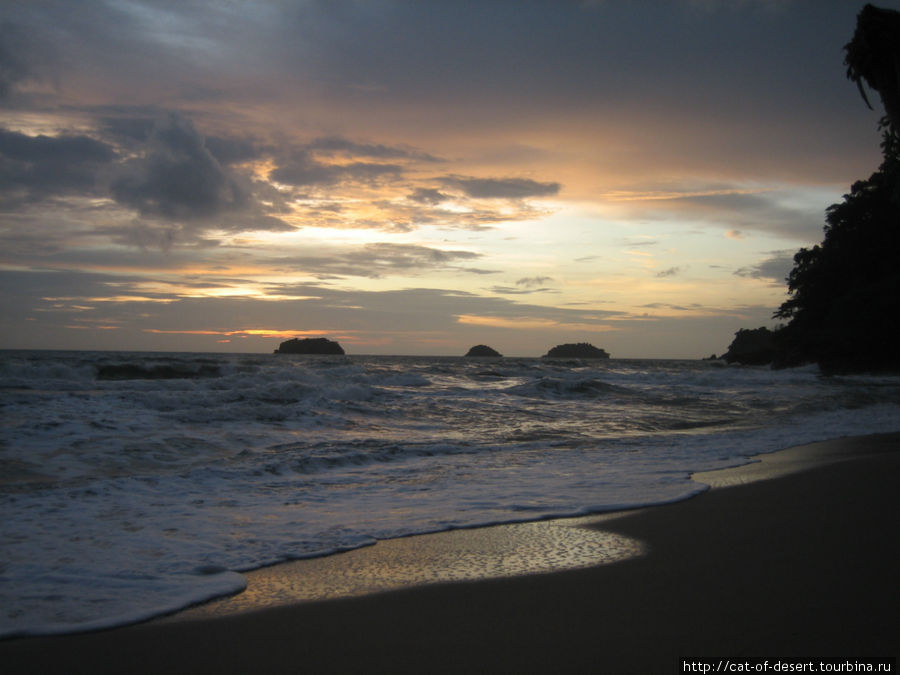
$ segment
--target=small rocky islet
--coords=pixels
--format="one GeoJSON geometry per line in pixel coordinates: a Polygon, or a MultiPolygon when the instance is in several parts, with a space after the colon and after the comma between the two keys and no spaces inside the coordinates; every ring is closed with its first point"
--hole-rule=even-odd
{"type": "MultiPolygon", "coordinates": [[[[596,347],[589,343],[568,343],[554,346],[542,358],[568,358],[591,359],[609,359],[610,355],[606,350],[596,347]]],[[[501,357],[502,355],[496,350],[486,345],[481,344],[471,347],[465,357],[501,357]]]]}
{"type": "MultiPolygon", "coordinates": [[[[338,342],[325,338],[294,338],[283,342],[273,351],[277,354],[345,355],[345,351],[338,342]]],[[[568,343],[555,346],[546,353],[543,358],[571,358],[594,359],[607,359],[611,357],[605,350],[588,343],[568,343]]],[[[485,344],[478,344],[469,349],[464,357],[485,358],[501,358],[503,355],[495,349],[485,344]]]]}
{"type": "Polygon", "coordinates": [[[603,349],[596,347],[589,343],[568,343],[559,345],[549,350],[543,358],[574,358],[597,359],[609,359],[611,355],[603,349]]]}
{"type": "Polygon", "coordinates": [[[467,357],[502,357],[502,354],[491,347],[483,344],[472,346],[465,355],[467,357]]]}
{"type": "Polygon", "coordinates": [[[294,338],[281,343],[279,347],[273,351],[276,354],[304,354],[327,355],[344,355],[345,352],[338,342],[330,340],[326,338],[294,338]]]}

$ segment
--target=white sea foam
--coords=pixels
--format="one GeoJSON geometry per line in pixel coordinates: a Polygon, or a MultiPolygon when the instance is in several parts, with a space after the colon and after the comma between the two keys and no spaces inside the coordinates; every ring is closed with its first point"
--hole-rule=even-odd
{"type": "Polygon", "coordinates": [[[0,549],[0,635],[66,632],[136,621],[243,588],[240,572],[282,560],[356,548],[384,538],[484,524],[583,514],[682,499],[704,488],[688,479],[691,472],[743,463],[751,455],[814,440],[900,429],[900,379],[888,377],[822,378],[814,367],[774,372],[763,368],[733,368],[707,362],[625,361],[592,362],[503,359],[489,361],[401,357],[301,357],[237,355],[0,352],[0,549]]]}

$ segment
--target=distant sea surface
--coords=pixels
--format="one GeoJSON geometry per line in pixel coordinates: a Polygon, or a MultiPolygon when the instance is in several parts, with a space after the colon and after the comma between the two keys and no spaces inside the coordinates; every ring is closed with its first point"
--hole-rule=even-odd
{"type": "Polygon", "coordinates": [[[69,632],[134,622],[244,588],[242,572],[284,560],[329,554],[370,544],[379,539],[479,525],[594,513],[685,499],[705,488],[689,479],[692,472],[742,464],[752,455],[816,440],[900,429],[900,377],[823,377],[815,367],[783,370],[729,366],[709,361],[493,359],[159,353],[5,351],[0,359],[0,636],[69,632]]]}

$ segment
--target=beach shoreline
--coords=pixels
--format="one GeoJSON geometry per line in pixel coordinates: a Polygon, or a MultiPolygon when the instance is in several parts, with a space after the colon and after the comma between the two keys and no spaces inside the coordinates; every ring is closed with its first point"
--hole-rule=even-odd
{"type": "MultiPolygon", "coordinates": [[[[162,621],[203,620],[305,602],[342,599],[445,582],[474,581],[552,572],[616,563],[648,552],[646,542],[615,532],[610,522],[648,508],[661,508],[668,503],[587,515],[441,531],[379,541],[372,546],[331,555],[284,562],[244,573],[248,583],[245,591],[209,601],[163,617],[162,621]]],[[[847,438],[838,438],[756,455],[746,463],[729,468],[693,473],[691,479],[713,488],[729,487],[775,478],[850,459],[860,459],[860,453],[848,451],[847,438]]],[[[893,433],[866,436],[866,455],[890,450],[899,444],[893,433]]]]}
{"type": "MultiPolygon", "coordinates": [[[[0,641],[0,658],[7,672],[134,672],[570,672],[673,672],[680,656],[897,656],[899,595],[895,581],[897,505],[895,478],[900,468],[900,433],[830,440],[759,457],[760,461],[742,467],[696,475],[714,488],[683,502],[625,512],[574,527],[601,531],[646,547],[617,561],[543,573],[405,587],[339,599],[299,602],[216,615],[201,607],[199,614],[93,633],[0,641]]],[[[298,573],[280,564],[267,572],[285,578],[298,573]]],[[[382,543],[352,553],[372,556],[382,543]]],[[[482,530],[454,531],[463,541],[482,530]]],[[[427,545],[414,555],[433,555],[427,545]]]]}

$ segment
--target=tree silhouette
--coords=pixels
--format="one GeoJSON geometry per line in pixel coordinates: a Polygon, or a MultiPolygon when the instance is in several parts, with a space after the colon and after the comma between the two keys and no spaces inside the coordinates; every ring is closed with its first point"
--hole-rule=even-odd
{"type": "Polygon", "coordinates": [[[900,54],[897,49],[900,44],[900,12],[878,8],[868,4],[858,14],[856,30],[852,39],[845,47],[848,78],[857,84],[862,97],[871,110],[872,107],[863,87],[863,80],[873,89],[879,93],[885,108],[894,136],[900,129],[900,54]]]}
{"type": "Polygon", "coordinates": [[[898,151],[900,96],[900,13],[867,6],[860,12],[853,40],[845,47],[848,77],[858,85],[865,102],[869,104],[862,82],[879,92],[888,115],[881,119],[883,163],[869,179],[856,182],[842,202],[827,208],[824,242],[809,249],[800,249],[794,257],[794,267],[787,278],[789,298],[775,313],[775,317],[791,320],[778,334],[781,366],[816,361],[825,371],[900,370],[900,350],[897,345],[900,311],[900,157],[898,151]]]}

